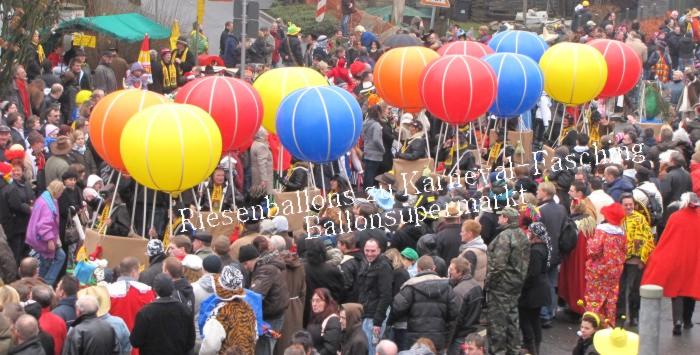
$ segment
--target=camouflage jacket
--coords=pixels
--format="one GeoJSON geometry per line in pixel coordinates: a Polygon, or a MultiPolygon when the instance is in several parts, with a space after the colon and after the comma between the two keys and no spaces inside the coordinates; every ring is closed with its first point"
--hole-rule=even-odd
{"type": "Polygon", "coordinates": [[[486,290],[490,292],[498,292],[511,294],[515,296],[519,296],[528,270],[530,250],[530,245],[527,237],[516,224],[508,224],[502,230],[488,246],[488,265],[485,286],[486,290]]]}

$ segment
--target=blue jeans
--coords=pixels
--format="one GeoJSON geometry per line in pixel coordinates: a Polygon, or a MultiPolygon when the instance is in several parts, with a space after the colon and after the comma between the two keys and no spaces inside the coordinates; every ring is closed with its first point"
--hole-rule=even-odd
{"type": "Polygon", "coordinates": [[[349,24],[351,17],[351,15],[347,14],[348,15],[344,14],[341,18],[341,29],[343,36],[348,36],[349,34],[348,30],[349,24]]]}
{"type": "MultiPolygon", "coordinates": [[[[377,345],[372,342],[373,337],[373,326],[374,326],[372,318],[365,318],[362,322],[362,327],[363,331],[366,335],[368,340],[368,355],[375,355],[375,347],[377,345]]],[[[385,330],[385,321],[382,325],[381,331],[379,337],[381,339],[385,330]]]]}
{"type": "Polygon", "coordinates": [[[49,259],[45,258],[39,254],[37,254],[40,263],[39,274],[45,281],[49,285],[54,285],[59,274],[64,264],[66,259],[66,255],[62,248],[58,247],[57,246],[55,254],[53,259],[49,259]]]}
{"type": "Polygon", "coordinates": [[[547,276],[549,283],[551,299],[551,304],[548,306],[542,306],[540,313],[540,318],[546,320],[553,320],[556,315],[558,303],[558,296],[556,290],[558,280],[559,270],[559,265],[550,268],[547,272],[547,276]]]}

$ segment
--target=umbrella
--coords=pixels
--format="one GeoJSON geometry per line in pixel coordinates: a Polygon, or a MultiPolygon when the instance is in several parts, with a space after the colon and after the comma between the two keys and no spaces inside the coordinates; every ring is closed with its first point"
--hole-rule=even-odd
{"type": "Polygon", "coordinates": [[[391,48],[395,48],[413,46],[422,46],[423,42],[418,38],[412,35],[408,34],[395,34],[386,38],[384,42],[384,46],[391,48]]]}

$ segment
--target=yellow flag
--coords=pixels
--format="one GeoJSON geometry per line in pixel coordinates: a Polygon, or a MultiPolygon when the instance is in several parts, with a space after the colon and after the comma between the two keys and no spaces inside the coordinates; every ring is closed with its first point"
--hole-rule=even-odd
{"type": "Polygon", "coordinates": [[[176,20],[174,20],[173,23],[171,30],[170,43],[170,48],[175,48],[177,43],[178,38],[180,37],[180,33],[179,22],[176,20]]]}
{"type": "Polygon", "coordinates": [[[197,20],[198,24],[202,24],[203,22],[203,18],[205,6],[205,0],[198,0],[197,7],[197,20]]]}

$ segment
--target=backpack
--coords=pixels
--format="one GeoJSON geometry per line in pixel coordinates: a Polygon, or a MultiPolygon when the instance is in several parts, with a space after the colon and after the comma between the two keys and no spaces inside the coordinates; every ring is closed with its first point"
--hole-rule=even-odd
{"type": "Polygon", "coordinates": [[[576,248],[578,240],[578,229],[576,223],[569,217],[567,217],[564,222],[561,231],[559,239],[559,248],[560,254],[567,254],[576,248]]]}
{"type": "Polygon", "coordinates": [[[644,206],[647,210],[649,214],[650,218],[650,226],[653,227],[658,225],[663,218],[663,209],[661,205],[655,197],[655,196],[651,194],[645,190],[640,188],[636,189],[640,191],[646,196],[648,201],[648,205],[644,206]]]}

